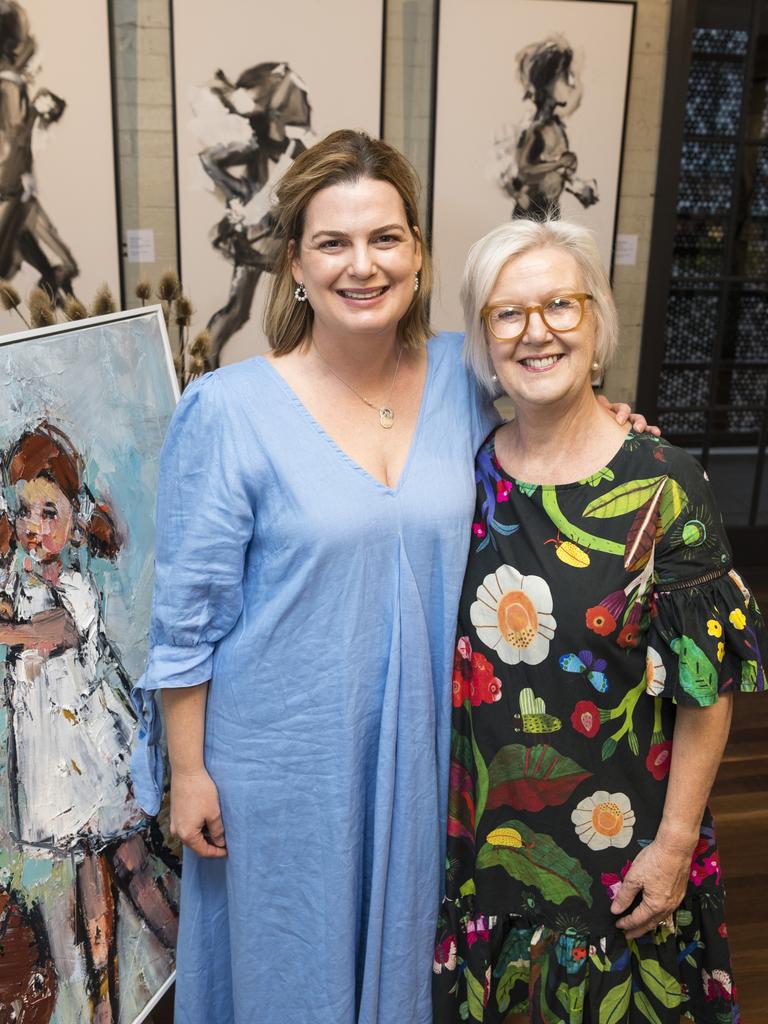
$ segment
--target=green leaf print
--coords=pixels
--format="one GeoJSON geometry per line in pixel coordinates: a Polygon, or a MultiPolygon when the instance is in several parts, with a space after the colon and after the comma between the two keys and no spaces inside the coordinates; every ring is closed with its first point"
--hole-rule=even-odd
{"type": "Polygon", "coordinates": [[[662,1024],[662,1022],[652,1005],[648,997],[644,992],[636,991],[633,996],[635,1005],[642,1015],[652,1024],[662,1024]]]}
{"type": "Polygon", "coordinates": [[[556,486],[542,486],[542,506],[552,522],[563,536],[589,550],[594,550],[623,557],[625,552],[625,545],[591,534],[573,525],[565,516],[560,509],[557,499],[556,486]]]}
{"type": "Polygon", "coordinates": [[[469,738],[459,733],[456,729],[452,729],[452,741],[451,750],[453,758],[468,771],[471,772],[474,767],[474,761],[471,742],[469,738]]]}
{"type": "Polygon", "coordinates": [[[667,478],[659,505],[659,522],[662,533],[666,533],[682,512],[688,505],[688,496],[681,486],[672,479],[667,478]]]}
{"type": "Polygon", "coordinates": [[[717,692],[717,669],[693,639],[684,635],[671,641],[670,647],[678,657],[680,683],[684,691],[694,698],[701,706],[708,706],[714,702],[717,692]]]}
{"type": "Polygon", "coordinates": [[[473,732],[471,742],[475,765],[476,775],[476,797],[475,820],[479,824],[485,809],[488,792],[488,772],[487,767],[477,744],[473,732]]]}
{"type": "Polygon", "coordinates": [[[583,513],[583,517],[610,518],[624,515],[630,512],[634,512],[653,496],[662,478],[660,475],[651,478],[629,481],[615,488],[596,498],[587,505],[583,513]]]}
{"type": "Polygon", "coordinates": [[[474,976],[468,967],[465,972],[468,1001],[468,1008],[469,1016],[478,1021],[482,1021],[484,1009],[484,997],[485,995],[484,984],[474,976]]]}
{"type": "Polygon", "coordinates": [[[551,958],[546,956],[541,964],[541,973],[540,982],[537,987],[538,999],[538,1010],[543,1024],[563,1024],[562,1016],[559,1012],[555,1012],[550,1005],[548,995],[550,988],[550,968],[553,962],[551,958]]]}
{"type": "Polygon", "coordinates": [[[600,1004],[599,1013],[599,1024],[624,1024],[629,1008],[631,993],[631,977],[627,977],[624,981],[610,989],[600,1004]]]}
{"type": "Polygon", "coordinates": [[[496,991],[496,998],[499,1011],[503,1013],[509,1008],[512,991],[517,982],[522,982],[527,986],[531,966],[527,963],[511,962],[507,966],[502,977],[498,983],[496,991]]]}
{"type": "MultiPolygon", "coordinates": [[[[683,1000],[680,988],[680,983],[654,959],[642,959],[638,957],[637,961],[640,979],[644,987],[666,1008],[671,1008],[679,1006],[683,1000]]],[[[637,957],[637,947],[633,951],[637,957]]]]}
{"type": "Polygon", "coordinates": [[[604,467],[595,473],[577,482],[583,485],[588,485],[592,487],[598,486],[603,480],[612,481],[615,477],[614,473],[609,467],[604,467]]]}
{"type": "Polygon", "coordinates": [[[592,879],[577,860],[561,849],[549,835],[535,832],[522,822],[511,820],[490,832],[485,843],[478,853],[476,863],[478,868],[501,867],[512,877],[539,890],[545,899],[555,904],[560,904],[570,897],[578,897],[591,907],[592,903],[591,890],[592,879]]]}
{"type": "Polygon", "coordinates": [[[754,660],[746,660],[741,662],[740,690],[743,692],[754,692],[757,688],[757,662],[754,660]]]}
{"type": "Polygon", "coordinates": [[[517,482],[517,487],[520,492],[528,497],[533,496],[538,488],[538,484],[522,482],[517,482]]]}
{"type": "Polygon", "coordinates": [[[581,982],[575,986],[570,985],[564,981],[559,984],[556,991],[556,995],[563,1006],[569,1014],[569,1019],[574,1018],[580,1020],[583,1013],[586,988],[586,978],[583,978],[581,982]]]}
{"type": "Polygon", "coordinates": [[[547,744],[538,744],[530,748],[520,744],[513,744],[503,747],[498,751],[489,768],[489,791],[487,805],[489,809],[508,806],[517,810],[539,811],[546,806],[558,806],[565,802],[580,783],[591,777],[591,773],[547,744]]]}

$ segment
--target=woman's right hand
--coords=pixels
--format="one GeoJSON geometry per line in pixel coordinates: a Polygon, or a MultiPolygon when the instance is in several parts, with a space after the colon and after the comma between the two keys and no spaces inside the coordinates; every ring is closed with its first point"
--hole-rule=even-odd
{"type": "Polygon", "coordinates": [[[207,771],[203,769],[192,773],[171,771],[171,833],[192,851],[202,857],[221,858],[227,855],[224,831],[217,788],[207,771]]]}

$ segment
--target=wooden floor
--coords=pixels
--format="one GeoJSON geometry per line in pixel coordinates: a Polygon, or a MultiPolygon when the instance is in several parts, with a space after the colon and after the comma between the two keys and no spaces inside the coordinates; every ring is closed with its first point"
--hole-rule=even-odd
{"type": "MultiPolygon", "coordinates": [[[[742,1013],[742,1024],[768,1024],[768,695],[747,694],[736,697],[731,735],[712,795],[711,804],[715,817],[728,899],[727,911],[734,972],[742,1013]]],[[[768,621],[768,570],[745,571],[744,575],[755,593],[768,621]]],[[[172,990],[153,1012],[149,1024],[172,1024],[172,990]]]]}
{"type": "MultiPolygon", "coordinates": [[[[716,823],[728,900],[727,909],[734,973],[742,1011],[742,1024],[766,1024],[768,1020],[768,695],[736,695],[731,735],[713,792],[711,803],[716,823]]],[[[768,572],[745,570],[744,575],[754,591],[768,622],[768,572]]]]}

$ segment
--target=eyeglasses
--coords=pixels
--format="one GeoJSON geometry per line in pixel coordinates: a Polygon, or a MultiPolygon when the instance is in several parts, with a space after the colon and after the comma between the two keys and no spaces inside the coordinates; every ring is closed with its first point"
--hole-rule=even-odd
{"type": "Polygon", "coordinates": [[[585,301],[594,298],[590,293],[569,293],[554,297],[545,304],[535,304],[524,306],[498,304],[484,307],[481,311],[481,316],[493,337],[499,341],[512,341],[521,337],[527,330],[531,313],[538,313],[547,328],[554,333],[561,333],[574,330],[580,326],[584,315],[585,301]]]}

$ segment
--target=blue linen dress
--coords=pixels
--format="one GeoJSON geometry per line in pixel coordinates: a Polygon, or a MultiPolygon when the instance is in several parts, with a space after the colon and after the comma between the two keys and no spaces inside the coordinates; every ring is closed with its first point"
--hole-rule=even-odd
{"type": "Polygon", "coordinates": [[[473,454],[497,418],[460,362],[461,335],[441,335],[428,343],[428,367],[421,408],[408,460],[396,487],[384,486],[347,456],[322,429],[268,361],[258,358],[214,372],[184,392],[163,449],[157,525],[156,582],[149,664],[133,696],[142,721],[133,767],[138,799],[147,812],[156,812],[163,787],[158,745],[160,725],[152,691],[210,680],[205,733],[205,763],[219,790],[229,857],[212,861],[184,851],[176,1004],[178,1024],[243,1024],[275,1020],[306,1024],[426,1024],[431,1020],[430,987],[434,930],[444,856],[450,728],[452,644],[474,501],[473,454]]]}

